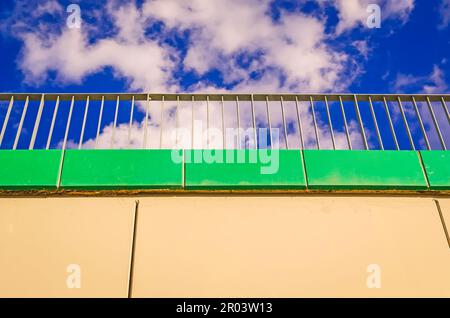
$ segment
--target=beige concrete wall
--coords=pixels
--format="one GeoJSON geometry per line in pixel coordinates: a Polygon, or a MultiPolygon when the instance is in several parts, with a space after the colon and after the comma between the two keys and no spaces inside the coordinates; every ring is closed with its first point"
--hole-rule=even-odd
{"type": "Polygon", "coordinates": [[[134,250],[134,273],[132,283],[132,297],[328,297],[339,296],[368,297],[425,296],[450,297],[450,247],[441,219],[450,225],[450,199],[439,199],[442,218],[432,198],[349,196],[244,195],[224,196],[174,196],[95,198],[0,199],[0,297],[27,296],[58,296],[67,297],[88,296],[105,296],[126,297],[128,293],[135,206],[135,201],[139,199],[134,250]],[[81,272],[81,288],[68,288],[67,279],[74,278],[67,271],[68,264],[79,264],[81,272]]]}

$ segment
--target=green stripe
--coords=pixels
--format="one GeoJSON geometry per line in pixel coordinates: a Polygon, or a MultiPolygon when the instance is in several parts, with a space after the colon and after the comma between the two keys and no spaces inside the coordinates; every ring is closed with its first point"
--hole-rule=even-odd
{"type": "Polygon", "coordinates": [[[376,151],[354,150],[348,151],[342,150],[305,150],[304,154],[308,183],[308,188],[314,189],[335,190],[343,189],[380,190],[398,189],[411,190],[423,190],[427,189],[427,183],[419,159],[418,153],[414,151],[376,151]]]}
{"type": "Polygon", "coordinates": [[[172,150],[67,150],[65,155],[61,181],[61,188],[87,189],[144,189],[148,188],[173,189],[182,187],[182,152],[178,150],[174,150],[174,159],[172,159],[172,150]],[[180,161],[176,162],[180,157],[180,161]]]}
{"type": "Polygon", "coordinates": [[[0,188],[8,190],[41,189],[55,189],[57,185],[57,181],[60,161],[62,157],[62,150],[0,150],[0,188]]]}
{"type": "Polygon", "coordinates": [[[186,189],[306,189],[305,177],[303,171],[301,150],[248,150],[188,150],[185,155],[186,183],[186,189]]]}

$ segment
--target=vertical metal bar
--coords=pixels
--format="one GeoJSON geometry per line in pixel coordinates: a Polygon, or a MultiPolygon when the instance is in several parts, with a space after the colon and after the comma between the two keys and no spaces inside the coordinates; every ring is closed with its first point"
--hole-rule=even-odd
{"type": "Polygon", "coordinates": [[[147,147],[147,138],[148,122],[148,118],[150,102],[150,96],[151,95],[147,94],[147,99],[146,112],[144,122],[144,131],[143,144],[143,148],[146,149],[147,147]]]}
{"type": "Polygon", "coordinates": [[[192,116],[191,133],[191,149],[195,148],[194,147],[194,110],[195,98],[193,94],[192,97],[192,116]]]}
{"type": "Polygon", "coordinates": [[[447,119],[450,125],[450,116],[449,111],[447,107],[446,103],[443,96],[442,98],[441,96],[441,103],[444,110],[446,114],[447,119]]]}
{"type": "Polygon", "coordinates": [[[165,100],[165,96],[164,95],[162,96],[161,105],[160,123],[160,145],[159,149],[162,149],[162,145],[163,127],[163,116],[165,100]]]}
{"type": "Polygon", "coordinates": [[[47,141],[46,147],[47,151],[50,147],[50,145],[53,133],[55,123],[58,110],[59,106],[60,98],[58,94],[56,101],[54,110],[51,124],[47,141]]]}
{"type": "Polygon", "coordinates": [[[67,149],[66,148],[66,147],[68,136],[69,131],[71,122],[72,115],[74,104],[74,96],[72,96],[72,98],[69,112],[68,119],[66,124],[66,128],[63,142],[62,149],[63,150],[67,149]]]}
{"type": "Polygon", "coordinates": [[[238,149],[241,149],[240,131],[240,112],[239,99],[238,95],[236,95],[236,99],[237,113],[237,117],[238,133],[238,149]]]}
{"type": "Polygon", "coordinates": [[[111,145],[111,149],[114,149],[115,135],[116,125],[117,127],[118,112],[120,100],[120,98],[118,94],[116,101],[115,113],[113,127],[112,132],[111,145]]]}
{"type": "Polygon", "coordinates": [[[328,100],[327,96],[324,97],[325,100],[326,110],[329,124],[330,132],[332,140],[333,150],[336,150],[335,136],[334,135],[333,128],[330,111],[329,107],[328,100]]]}
{"type": "Polygon", "coordinates": [[[78,149],[81,149],[84,139],[85,126],[86,124],[88,111],[89,109],[89,104],[90,98],[91,97],[87,96],[85,108],[84,115],[80,137],[79,145],[78,149]]]}
{"type": "Polygon", "coordinates": [[[390,128],[394,141],[397,150],[400,150],[398,142],[394,128],[392,120],[390,114],[386,98],[387,97],[383,96],[383,102],[385,110],[388,120],[390,127],[390,128]]]}
{"type": "Polygon", "coordinates": [[[206,98],[206,109],[207,113],[206,117],[208,118],[206,118],[207,124],[207,134],[206,147],[208,150],[209,146],[209,95],[207,95],[206,98]]]}
{"type": "Polygon", "coordinates": [[[130,113],[129,127],[128,136],[128,142],[130,146],[131,144],[131,133],[133,121],[134,108],[135,104],[135,97],[133,94],[132,99],[132,101],[130,113]]]}
{"type": "Polygon", "coordinates": [[[424,137],[425,142],[428,150],[431,150],[430,144],[426,133],[425,127],[422,120],[417,104],[414,96],[412,96],[412,99],[414,108],[416,115],[418,118],[421,130],[424,137]]]}
{"type": "Polygon", "coordinates": [[[374,123],[377,135],[377,136],[381,149],[384,150],[384,147],[381,136],[375,113],[371,96],[369,96],[369,105],[374,123]]]}
{"type": "Polygon", "coordinates": [[[310,98],[310,103],[312,110],[313,120],[315,132],[317,147],[317,149],[321,150],[320,149],[320,143],[318,129],[317,124],[314,107],[313,97],[311,95],[310,98]]]}
{"type": "Polygon", "coordinates": [[[225,127],[225,123],[224,106],[224,97],[222,94],[221,99],[221,103],[222,119],[222,123],[223,145],[223,149],[226,149],[226,142],[225,127]]]}
{"type": "Polygon", "coordinates": [[[10,99],[10,101],[8,107],[6,116],[4,120],[4,121],[0,135],[0,146],[1,146],[4,136],[9,119],[10,115],[14,102],[14,96],[12,95],[10,99]]]}
{"type": "Polygon", "coordinates": [[[286,149],[289,149],[288,137],[286,121],[284,109],[283,97],[281,96],[280,95],[281,108],[283,124],[284,128],[285,142],[286,149]]]}
{"type": "Polygon", "coordinates": [[[445,142],[441,133],[436,117],[430,101],[429,97],[426,98],[429,110],[432,116],[432,119],[439,137],[442,147],[443,150],[447,150],[446,147],[445,142]]]}
{"type": "Polygon", "coordinates": [[[343,118],[344,125],[346,134],[346,136],[348,144],[350,150],[352,150],[352,145],[349,131],[346,117],[345,112],[343,101],[341,96],[339,96],[340,105],[341,111],[343,118]]]}
{"type": "Polygon", "coordinates": [[[252,118],[252,122],[254,133],[254,137],[255,149],[259,148],[258,147],[257,133],[256,120],[254,105],[254,98],[252,93],[251,95],[251,108],[252,118]]]}
{"type": "Polygon", "coordinates": [[[398,103],[401,113],[402,117],[408,137],[411,146],[411,150],[415,150],[415,147],[411,132],[409,127],[405,113],[403,107],[400,96],[398,96],[397,99],[398,103]]]}
{"type": "Polygon", "coordinates": [[[40,123],[44,105],[45,101],[45,94],[42,94],[40,103],[36,119],[34,125],[33,131],[29,146],[29,150],[35,149],[34,148],[34,147],[38,130],[40,123]]]}
{"type": "Polygon", "coordinates": [[[101,104],[100,109],[98,121],[97,131],[96,136],[96,140],[95,149],[99,148],[98,147],[98,144],[100,131],[102,118],[103,114],[104,102],[104,96],[102,96],[101,104]]]}
{"type": "Polygon", "coordinates": [[[367,139],[365,134],[364,127],[359,109],[359,107],[356,94],[354,96],[354,104],[357,117],[361,131],[361,135],[363,140],[364,146],[366,150],[369,150],[367,139]]]}
{"type": "Polygon", "coordinates": [[[300,139],[301,149],[305,149],[304,148],[303,131],[301,121],[300,113],[299,111],[298,98],[299,97],[295,96],[296,108],[298,122],[299,130],[299,135],[300,139]]]}
{"type": "Polygon", "coordinates": [[[268,97],[266,94],[266,107],[268,122],[269,134],[271,149],[273,149],[273,144],[271,128],[271,120],[270,116],[269,103],[268,97]]]}
{"type": "Polygon", "coordinates": [[[175,126],[176,132],[175,130],[176,137],[175,135],[176,139],[175,142],[177,147],[178,145],[178,136],[179,120],[179,95],[177,95],[176,104],[176,128],[175,126]]]}
{"type": "Polygon", "coordinates": [[[22,128],[24,120],[28,107],[29,100],[29,96],[27,96],[26,99],[20,122],[18,128],[15,139],[13,147],[13,149],[14,151],[17,147],[18,142],[20,137],[20,135],[22,128]]]}

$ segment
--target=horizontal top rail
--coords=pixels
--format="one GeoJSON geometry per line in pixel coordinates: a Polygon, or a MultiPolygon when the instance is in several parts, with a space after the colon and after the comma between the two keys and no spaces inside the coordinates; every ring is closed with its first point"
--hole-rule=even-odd
{"type": "MultiPolygon", "coordinates": [[[[285,101],[302,101],[309,101],[310,97],[316,100],[325,100],[325,96],[330,101],[339,101],[340,96],[343,101],[353,101],[356,95],[359,101],[383,101],[384,97],[388,101],[397,101],[398,97],[403,101],[413,102],[413,98],[419,102],[426,102],[428,97],[433,102],[439,102],[443,97],[446,102],[450,102],[450,94],[353,94],[349,93],[335,94],[298,94],[270,93],[266,94],[236,93],[161,93],[45,93],[45,100],[55,100],[59,97],[60,101],[67,100],[71,100],[73,95],[76,101],[84,100],[88,97],[92,100],[101,100],[104,96],[104,100],[113,101],[119,96],[121,100],[130,100],[134,97],[135,101],[144,101],[148,98],[155,101],[162,101],[163,97],[165,101],[176,101],[178,97],[180,101],[191,101],[193,96],[196,101],[205,101],[209,98],[210,101],[221,101],[223,96],[224,101],[235,101],[237,96],[240,101],[266,101],[266,97],[270,101],[279,101],[282,99],[285,101]]],[[[15,100],[24,101],[28,96],[30,101],[37,101],[41,99],[42,93],[0,93],[0,101],[8,101],[12,96],[15,100]]]]}

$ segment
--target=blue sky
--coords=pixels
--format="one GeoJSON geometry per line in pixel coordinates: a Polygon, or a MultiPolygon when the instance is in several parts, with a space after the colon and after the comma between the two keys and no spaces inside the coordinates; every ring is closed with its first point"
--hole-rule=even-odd
{"type": "MultiPolygon", "coordinates": [[[[236,0],[150,1],[15,1],[3,0],[0,4],[0,92],[207,92],[278,92],[425,93],[448,93],[450,80],[450,0],[406,0],[400,1],[374,0],[272,1],[258,0],[240,1],[236,0]],[[69,28],[66,22],[70,14],[65,9],[72,3],[78,4],[81,11],[81,28],[69,28]],[[381,10],[380,28],[368,28],[367,19],[371,13],[366,10],[370,4],[378,4],[381,10]]],[[[119,121],[127,121],[121,115],[119,121]]]]}

